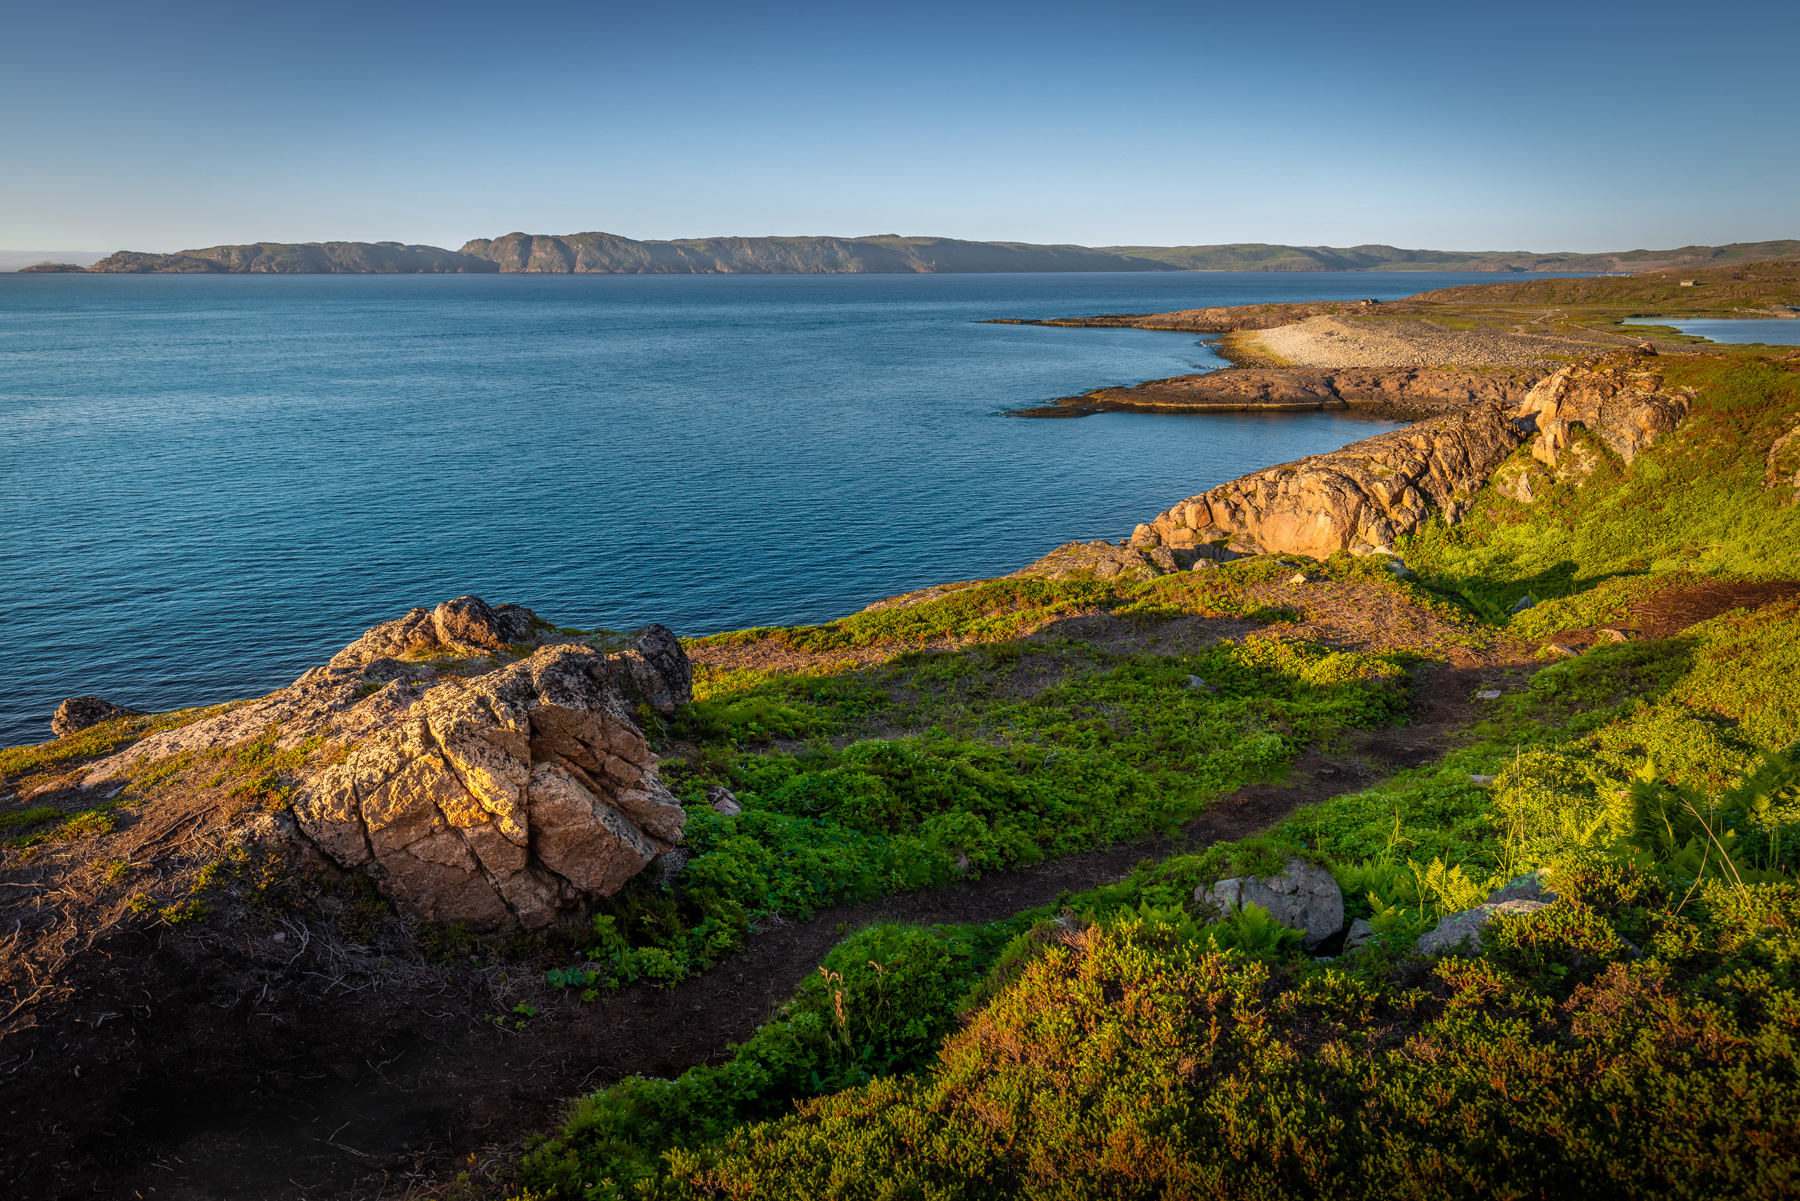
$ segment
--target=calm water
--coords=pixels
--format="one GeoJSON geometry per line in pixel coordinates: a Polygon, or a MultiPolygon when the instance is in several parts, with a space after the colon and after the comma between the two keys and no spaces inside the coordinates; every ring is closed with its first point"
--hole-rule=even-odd
{"type": "Polygon", "coordinates": [[[1800,319],[1666,318],[1642,318],[1625,324],[1650,324],[1677,328],[1681,333],[1699,336],[1718,343],[1785,345],[1800,344],[1800,319]]]}
{"type": "Polygon", "coordinates": [[[464,592],[527,604],[562,624],[623,626],[658,619],[684,634],[837,617],[883,596],[945,580],[1006,573],[1068,539],[1119,538],[1171,502],[1253,469],[1372,435],[1379,426],[1333,414],[1192,417],[1115,414],[1068,420],[1013,420],[999,412],[1046,399],[1220,365],[1192,334],[978,325],[985,316],[1047,317],[1301,299],[1402,296],[1488,276],[1173,273],[963,276],[454,276],[352,277],[0,276],[0,565],[7,593],[0,746],[41,740],[62,697],[90,693],[153,710],[257,694],[289,681],[374,623],[464,592]]]}

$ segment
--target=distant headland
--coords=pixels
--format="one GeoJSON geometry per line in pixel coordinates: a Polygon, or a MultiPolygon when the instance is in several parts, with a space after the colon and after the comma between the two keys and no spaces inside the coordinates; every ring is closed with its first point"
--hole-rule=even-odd
{"type": "MultiPolygon", "coordinates": [[[[1633,273],[1691,267],[1714,267],[1800,256],[1800,239],[1594,254],[1410,250],[1375,244],[1350,247],[1231,244],[1175,247],[1043,245],[887,235],[847,238],[826,236],[738,237],[642,241],[601,232],[541,236],[515,232],[498,238],[470,240],[458,250],[393,242],[258,243],[216,246],[164,254],[119,251],[85,268],[88,273],[286,274],[506,273],[701,274],[863,274],[1109,271],[1405,271],[1633,273]]],[[[68,263],[47,263],[27,270],[80,273],[84,268],[68,263]]]]}

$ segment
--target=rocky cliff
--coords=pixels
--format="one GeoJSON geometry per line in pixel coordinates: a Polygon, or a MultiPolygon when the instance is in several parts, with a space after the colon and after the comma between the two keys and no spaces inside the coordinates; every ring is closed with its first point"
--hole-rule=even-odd
{"type": "Polygon", "coordinates": [[[488,260],[426,245],[406,245],[395,242],[330,242],[299,244],[265,243],[217,246],[168,254],[147,254],[120,250],[86,270],[96,273],[312,274],[493,273],[500,269],[488,260]]]}
{"type": "Polygon", "coordinates": [[[576,637],[560,632],[517,605],[489,606],[477,597],[463,597],[381,624],[287,688],[203,721],[152,735],[87,770],[84,788],[110,788],[143,764],[273,736],[276,749],[335,744],[339,755],[301,780],[292,807],[299,828],[281,827],[283,836],[315,850],[339,869],[367,873],[403,913],[430,922],[464,922],[479,930],[543,927],[568,910],[611,892],[681,841],[686,812],[657,778],[657,762],[637,724],[641,710],[668,714],[691,699],[691,666],[675,637],[655,624],[633,637],[576,637]]]}

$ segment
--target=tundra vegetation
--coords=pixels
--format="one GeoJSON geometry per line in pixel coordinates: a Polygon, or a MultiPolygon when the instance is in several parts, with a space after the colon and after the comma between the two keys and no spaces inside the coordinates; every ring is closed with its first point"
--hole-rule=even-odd
{"type": "MultiPolygon", "coordinates": [[[[564,1126],[526,1151],[516,1183],[531,1197],[963,1197],[1792,1195],[1800,1146],[1800,1080],[1792,1058],[1800,1004],[1800,689],[1794,489],[1777,444],[1800,418],[1800,378],[1788,364],[1738,357],[1666,364],[1698,393],[1691,421],[1625,466],[1596,443],[1597,471],[1521,502],[1490,487],[1464,524],[1430,529],[1399,548],[1417,579],[1347,556],[1310,568],[1325,586],[1378,585],[1442,615],[1462,647],[1533,653],[1569,631],[1619,627],[1622,639],[1542,663],[1490,700],[1446,755],[1300,810],[1261,836],[1143,863],[1129,879],[982,927],[875,927],[853,934],[731,1059],[666,1080],[633,1078],[575,1101],[564,1126]],[[1295,855],[1327,865],[1375,939],[1349,954],[1334,939],[1312,953],[1255,907],[1221,918],[1193,897],[1222,876],[1275,873],[1295,855]],[[1547,910],[1495,919],[1478,948],[1429,959],[1414,949],[1420,935],[1519,876],[1542,870],[1557,898],[1547,910]],[[1715,597],[1687,620],[1683,600],[1715,597]]],[[[692,959],[695,921],[730,928],[763,915],[1023,862],[1178,824],[1242,781],[1280,775],[1297,749],[1405,720],[1410,678],[1446,646],[1345,652],[1296,636],[1298,614],[1273,612],[1265,589],[1294,566],[1268,557],[1141,583],[999,581],[817,627],[745,631],[708,642],[811,654],[802,670],[703,670],[695,704],[665,736],[685,749],[670,771],[694,807],[693,860],[675,896],[628,889],[599,921],[613,945],[578,982],[599,985],[650,927],[692,959]],[[1234,620],[1253,630],[1175,655],[1023,635],[1085,612],[1156,624],[1180,613],[1234,620]],[[867,666],[832,665],[831,655],[901,640],[964,642],[867,666]],[[703,805],[706,785],[730,786],[744,812],[722,819],[703,805]]]]}

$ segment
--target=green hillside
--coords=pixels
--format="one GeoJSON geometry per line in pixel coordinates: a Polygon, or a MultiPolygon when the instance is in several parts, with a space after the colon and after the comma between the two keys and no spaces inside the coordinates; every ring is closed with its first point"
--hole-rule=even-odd
{"type": "MultiPolygon", "coordinates": [[[[1447,639],[1375,655],[1335,652],[1284,631],[1299,617],[1255,605],[1295,563],[1264,558],[1135,584],[996,582],[823,626],[724,634],[708,644],[819,653],[956,632],[979,642],[870,669],[706,673],[676,777],[693,794],[700,906],[725,925],[739,906],[781,907],[773,867],[814,846],[811,903],[941,879],[955,847],[980,868],[1034,860],[1199,813],[1238,781],[1283,773],[1301,746],[1355,748],[1364,731],[1407,721],[1409,675],[1483,645],[1534,648],[1605,625],[1627,632],[1514,669],[1444,754],[1301,810],[1262,836],[1141,863],[1129,879],[985,926],[875,929],[850,936],[779,1014],[727,1060],[668,1081],[633,1079],[589,1096],[518,1164],[523,1198],[1456,1197],[1778,1197],[1800,1188],[1800,884],[1800,758],[1784,753],[1800,736],[1800,511],[1790,434],[1800,423],[1800,372],[1791,362],[1722,357],[1666,360],[1659,369],[1696,396],[1688,421],[1625,465],[1593,441],[1601,466],[1585,477],[1540,482],[1527,504],[1488,488],[1464,525],[1431,530],[1401,548],[1417,580],[1347,556],[1310,569],[1319,590],[1371,588],[1441,619],[1447,639]],[[1329,940],[1313,956],[1257,909],[1223,920],[1193,904],[1194,889],[1226,876],[1272,873],[1294,857],[1326,865],[1377,941],[1351,955],[1329,940]],[[1186,614],[1262,622],[1262,633],[1197,653],[1108,655],[1085,643],[1017,639],[1058,614],[1106,612],[1138,623],[1145,636],[1186,614]],[[1496,919],[1475,951],[1423,959],[1415,940],[1509,880],[1537,870],[1557,896],[1543,911],[1496,919]],[[697,801],[707,781],[736,787],[746,813],[717,821],[697,801]],[[852,733],[923,728],[910,740],[844,741],[852,733]],[[767,739],[813,737],[812,750],[781,751],[767,739]],[[1049,669],[1057,682],[1034,693],[1018,684],[1049,669]]],[[[558,980],[595,989],[651,945],[605,944],[558,980]]],[[[608,931],[641,924],[642,892],[599,921],[608,931]]],[[[1533,469],[1528,447],[1501,474],[1533,469]]]]}

